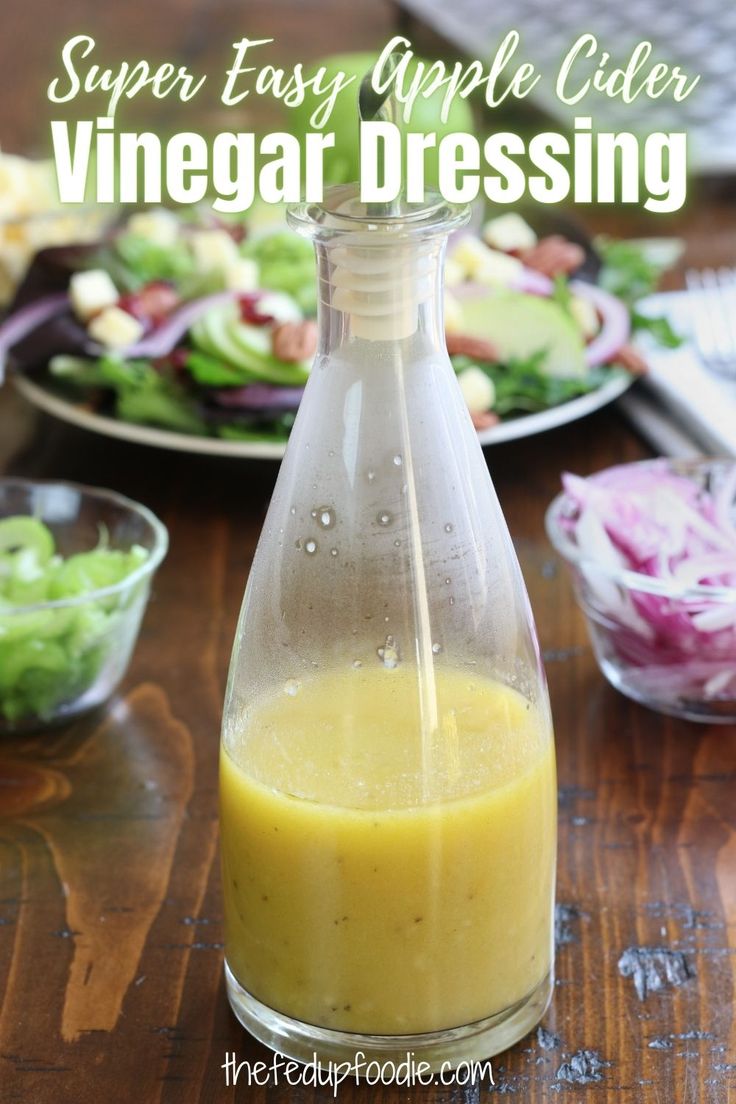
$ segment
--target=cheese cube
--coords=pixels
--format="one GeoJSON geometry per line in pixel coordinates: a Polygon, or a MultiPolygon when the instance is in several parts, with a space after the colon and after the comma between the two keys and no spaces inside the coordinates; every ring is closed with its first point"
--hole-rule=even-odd
{"type": "Polygon", "coordinates": [[[569,304],[570,312],[585,338],[589,339],[595,336],[601,327],[596,309],[590,300],[581,296],[572,295],[569,304]]]}
{"type": "Polygon", "coordinates": [[[523,266],[519,260],[504,253],[491,249],[477,238],[466,234],[460,241],[453,252],[451,259],[462,267],[468,277],[477,282],[490,285],[512,285],[523,271],[523,266]]]}
{"type": "Polygon", "coordinates": [[[88,327],[88,333],[93,339],[108,348],[121,349],[134,343],[144,334],[144,328],[141,322],[125,311],[116,306],[110,306],[98,314],[90,323],[88,327]]]}
{"type": "Polygon", "coordinates": [[[224,271],[224,281],[226,290],[242,292],[249,292],[257,290],[259,277],[259,267],[256,261],[246,258],[240,258],[228,264],[224,271]]]}
{"type": "Polygon", "coordinates": [[[459,385],[467,406],[471,413],[482,413],[491,409],[495,402],[495,388],[492,380],[479,368],[475,366],[470,366],[459,373],[457,377],[459,385]]]}
{"type": "Polygon", "coordinates": [[[448,259],[454,265],[461,269],[464,277],[472,277],[475,271],[488,250],[484,243],[471,235],[467,234],[460,238],[448,259]]]}
{"type": "Polygon", "coordinates": [[[515,285],[523,273],[523,265],[518,259],[502,252],[488,249],[487,255],[476,268],[473,277],[476,282],[491,286],[502,286],[506,287],[515,285]]]}
{"type": "Polygon", "coordinates": [[[456,297],[450,292],[445,289],[444,298],[444,327],[446,332],[459,332],[462,330],[463,318],[462,308],[456,297]]]}
{"type": "Polygon", "coordinates": [[[508,213],[489,220],[483,227],[482,235],[485,242],[491,247],[505,252],[510,251],[520,251],[534,246],[537,242],[537,235],[520,215],[513,213],[508,213]]]}
{"type": "Polygon", "coordinates": [[[458,285],[464,281],[465,277],[465,271],[462,265],[451,257],[448,257],[445,263],[444,282],[446,287],[453,287],[458,285]]]}
{"type": "Polygon", "coordinates": [[[71,277],[69,288],[69,294],[72,307],[76,315],[81,321],[86,322],[101,311],[116,304],[119,298],[119,294],[109,274],[103,270],[89,270],[76,273],[71,277]]]}
{"type": "Polygon", "coordinates": [[[146,239],[152,243],[165,247],[174,245],[177,239],[179,231],[179,220],[174,213],[163,208],[156,208],[133,214],[128,220],[126,229],[129,233],[146,239]]]}
{"type": "Polygon", "coordinates": [[[214,270],[226,271],[228,267],[240,259],[240,255],[236,244],[229,234],[219,229],[201,230],[192,233],[190,240],[190,247],[195,261],[199,269],[204,272],[210,272],[214,270]]]}

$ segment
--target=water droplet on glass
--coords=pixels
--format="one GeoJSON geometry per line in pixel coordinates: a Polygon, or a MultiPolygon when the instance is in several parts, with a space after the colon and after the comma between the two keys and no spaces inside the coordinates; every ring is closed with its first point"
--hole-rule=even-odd
{"type": "Polygon", "coordinates": [[[451,596],[449,599],[449,603],[452,607],[455,603],[455,601],[454,597],[451,596]]]}
{"type": "Polygon", "coordinates": [[[302,543],[301,539],[297,539],[295,543],[295,547],[299,552],[302,548],[302,543]]]}
{"type": "Polygon", "coordinates": [[[353,669],[358,669],[362,667],[362,664],[360,660],[354,660],[352,664],[353,669]]]}
{"type": "Polygon", "coordinates": [[[296,509],[293,505],[290,510],[291,515],[294,516],[296,515],[296,509]]]}
{"type": "Polygon", "coordinates": [[[333,547],[330,551],[331,556],[336,557],[338,554],[338,549],[333,547]]]}
{"type": "Polygon", "coordinates": [[[387,635],[385,639],[384,645],[377,648],[377,654],[382,661],[384,666],[389,669],[394,669],[398,664],[400,660],[399,650],[392,635],[387,635]]]}
{"type": "Polygon", "coordinates": [[[435,642],[432,646],[432,651],[434,654],[438,654],[441,652],[442,648],[440,644],[435,642]]]}
{"type": "Polygon", "coordinates": [[[314,508],[311,512],[311,517],[314,519],[316,519],[317,515],[317,510],[315,509],[314,508]]]}
{"type": "Polygon", "coordinates": [[[447,523],[444,527],[446,533],[450,533],[452,532],[454,527],[451,523],[447,523]]]}
{"type": "Polygon", "coordinates": [[[408,484],[403,484],[401,490],[402,495],[406,494],[408,490],[408,484]]]}
{"type": "Polygon", "coordinates": [[[336,519],[334,511],[329,506],[322,506],[315,511],[314,516],[318,516],[319,523],[323,528],[328,529],[334,526],[336,519]]]}
{"type": "Polygon", "coordinates": [[[383,527],[386,527],[390,525],[392,520],[392,517],[390,513],[386,511],[380,511],[376,517],[377,523],[383,527]]]}
{"type": "Polygon", "coordinates": [[[384,618],[385,623],[386,622],[389,622],[390,619],[388,615],[387,614],[384,618]]]}
{"type": "Polygon", "coordinates": [[[291,697],[296,696],[301,687],[301,683],[295,679],[288,679],[284,685],[284,692],[291,697]]]}
{"type": "Polygon", "coordinates": [[[372,470],[368,470],[367,475],[368,482],[373,482],[375,478],[375,472],[372,470]]]}
{"type": "Polygon", "coordinates": [[[315,554],[318,549],[318,546],[315,540],[310,538],[305,542],[304,547],[306,552],[311,555],[315,554]]]}
{"type": "Polygon", "coordinates": [[[397,539],[394,540],[394,546],[397,547],[397,548],[401,546],[401,540],[397,538],[397,539]]]}
{"type": "Polygon", "coordinates": [[[328,456],[331,458],[334,457],[335,453],[334,450],[330,449],[328,452],[328,456]]]}
{"type": "Polygon", "coordinates": [[[403,463],[402,455],[398,454],[393,456],[393,464],[397,467],[401,467],[403,463]]]}
{"type": "Polygon", "coordinates": [[[450,585],[451,583],[451,579],[450,577],[446,577],[445,579],[445,583],[446,585],[450,585]]]}

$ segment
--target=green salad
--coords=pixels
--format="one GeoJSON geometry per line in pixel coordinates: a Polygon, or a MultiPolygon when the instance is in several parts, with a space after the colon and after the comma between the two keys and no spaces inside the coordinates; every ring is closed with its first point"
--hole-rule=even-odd
{"type": "MultiPolygon", "coordinates": [[[[126,422],[154,426],[184,434],[244,441],[284,442],[288,438],[316,348],[317,283],[312,245],[284,226],[283,211],[251,216],[247,225],[155,209],[132,213],[109,239],[93,248],[60,250],[68,276],[68,295],[42,295],[48,255],[40,254],[28,287],[39,292],[0,328],[0,354],[11,349],[17,368],[28,372],[70,400],[126,422]]],[[[583,272],[590,259],[581,246],[558,235],[539,236],[518,214],[508,213],[489,220],[479,233],[461,235],[449,244],[445,285],[445,324],[448,350],[472,419],[480,431],[500,421],[541,411],[597,389],[625,371],[643,371],[641,356],[628,344],[633,333],[646,328],[661,345],[678,342],[665,320],[648,318],[637,311],[637,301],[654,288],[661,269],[636,242],[595,242],[598,270],[595,283],[583,272]]]]}
{"type": "Polygon", "coordinates": [[[52,531],[40,521],[25,515],[0,519],[0,718],[10,723],[29,718],[50,719],[58,708],[74,701],[92,686],[105,664],[112,649],[118,647],[117,632],[127,604],[118,593],[104,594],[131,575],[149,556],[141,545],[124,552],[107,547],[104,534],[96,548],[63,558],[57,551],[52,531]]]}

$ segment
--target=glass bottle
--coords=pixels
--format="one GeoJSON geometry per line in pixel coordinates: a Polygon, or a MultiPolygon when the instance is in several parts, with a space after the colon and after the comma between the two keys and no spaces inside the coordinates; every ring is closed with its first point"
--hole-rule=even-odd
{"type": "Polygon", "coordinates": [[[221,813],[228,997],[237,1017],[261,1042],[302,1061],[406,1058],[407,1051],[434,1067],[500,1052],[537,1024],[552,994],[556,801],[554,751],[547,690],[525,587],[490,477],[445,347],[442,316],[442,268],[447,234],[464,223],[466,212],[438,200],[420,207],[404,203],[388,217],[376,216],[348,186],[329,190],[324,203],[291,210],[290,225],[315,241],[319,280],[319,348],[273,495],[248,582],[231,662],[222,734],[221,813]]]}

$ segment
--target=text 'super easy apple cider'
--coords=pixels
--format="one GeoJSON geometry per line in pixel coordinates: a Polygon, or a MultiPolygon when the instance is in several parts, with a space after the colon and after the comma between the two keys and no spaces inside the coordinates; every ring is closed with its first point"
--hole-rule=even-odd
{"type": "Polygon", "coordinates": [[[324,205],[293,210],[291,223],[316,241],[320,291],[320,345],[275,489],[250,575],[234,649],[224,716],[221,759],[221,821],[228,997],[238,1018],[257,1037],[291,1058],[353,1060],[358,1053],[384,1059],[405,1057],[407,1049],[433,1067],[498,1053],[537,1024],[553,992],[552,930],[556,819],[554,751],[546,686],[523,581],[490,478],[444,346],[441,312],[442,260],[446,235],[466,214],[443,203],[367,210],[351,186],[332,190],[324,205]]]}

